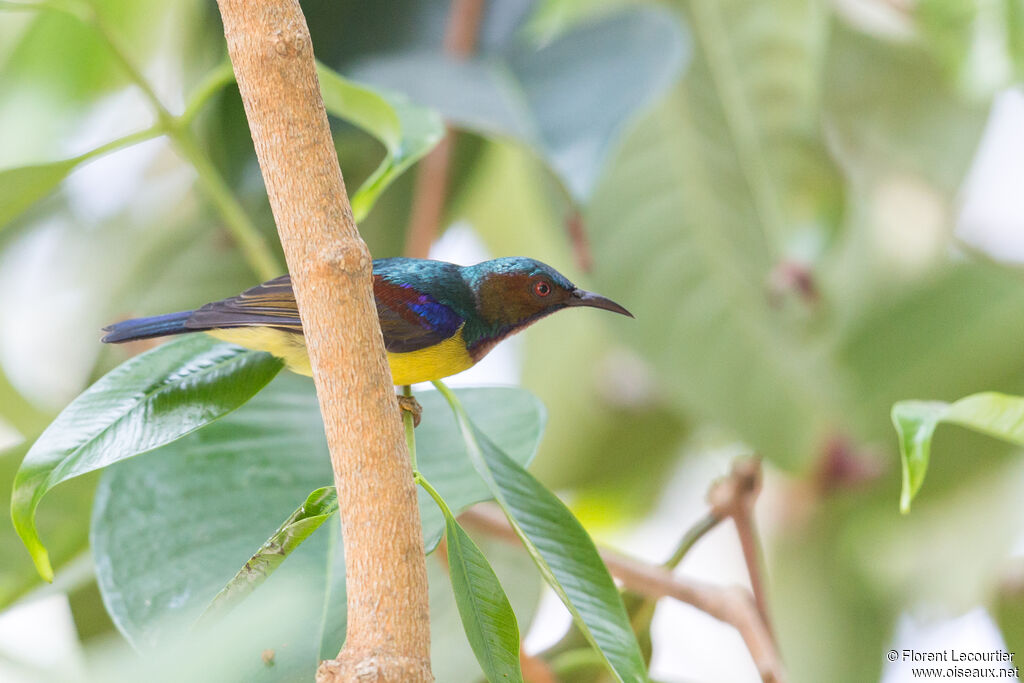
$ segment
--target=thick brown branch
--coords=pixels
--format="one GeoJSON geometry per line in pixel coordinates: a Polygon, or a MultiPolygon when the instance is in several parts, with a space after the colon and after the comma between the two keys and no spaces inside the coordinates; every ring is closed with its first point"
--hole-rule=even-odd
{"type": "Polygon", "coordinates": [[[319,90],[308,29],[297,0],[218,0],[231,58],[298,301],[334,469],[345,546],[348,605],[346,644],[338,659],[324,664],[317,676],[320,681],[430,681],[427,583],[415,488],[372,295],[370,255],[354,223],[319,90]]]}
{"type": "MultiPolygon", "coordinates": [[[[612,576],[620,580],[625,588],[652,598],[670,597],[691,605],[711,616],[736,628],[742,637],[763,680],[767,683],[782,683],[786,679],[774,641],[759,614],[749,591],[739,587],[725,587],[715,586],[676,576],[664,568],[648,565],[609,549],[598,549],[612,576]]],[[[459,519],[464,525],[513,543],[519,543],[518,537],[508,524],[501,512],[490,505],[478,505],[462,514],[459,519]]]]}

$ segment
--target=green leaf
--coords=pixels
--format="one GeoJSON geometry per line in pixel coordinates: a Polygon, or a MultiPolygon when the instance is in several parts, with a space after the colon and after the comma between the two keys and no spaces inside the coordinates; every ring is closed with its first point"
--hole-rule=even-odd
{"type": "Polygon", "coordinates": [[[676,3],[686,8],[696,45],[693,62],[680,83],[627,136],[584,214],[593,246],[595,289],[631,306],[637,321],[622,327],[622,334],[653,367],[665,396],[674,410],[721,425],[781,467],[798,469],[814,458],[828,431],[841,422],[842,374],[828,355],[811,311],[801,305],[799,313],[773,304],[767,286],[781,259],[794,254],[803,243],[825,244],[841,225],[844,208],[844,183],[826,149],[817,89],[828,30],[827,13],[818,0],[789,0],[768,4],[753,0],[699,1],[676,3]]]}
{"type": "Polygon", "coordinates": [[[44,197],[60,184],[78,163],[78,159],[69,159],[50,163],[0,170],[0,230],[20,215],[33,204],[44,197]]]}
{"type": "Polygon", "coordinates": [[[770,304],[764,286],[772,267],[745,182],[731,161],[733,152],[725,140],[701,134],[712,113],[699,110],[707,96],[689,85],[676,91],[629,136],[586,213],[594,250],[595,289],[627,304],[637,317],[621,333],[655,369],[666,397],[678,411],[726,426],[756,450],[783,467],[796,468],[813,458],[825,431],[836,421],[839,372],[789,320],[770,304]]]}
{"type": "Polygon", "coordinates": [[[15,527],[44,579],[52,580],[53,576],[47,552],[38,536],[35,524],[35,512],[43,496],[59,483],[165,445],[239,407],[263,387],[282,367],[281,361],[263,353],[249,351],[230,344],[219,343],[202,334],[174,341],[131,359],[107,374],[72,402],[41,435],[28,452],[16,476],[12,493],[11,512],[15,527]]]}
{"type": "Polygon", "coordinates": [[[434,384],[446,396],[456,417],[472,463],[505,513],[510,523],[545,578],[568,609],[586,638],[599,652],[618,680],[628,683],[648,680],[643,658],[618,591],[590,536],[561,501],[497,446],[471,421],[456,397],[439,381],[434,384]]]}
{"type": "Polygon", "coordinates": [[[336,489],[332,486],[318,488],[312,492],[300,507],[296,509],[264,544],[253,555],[242,568],[215,597],[204,613],[203,618],[225,612],[251,594],[284,560],[293,551],[337,511],[336,489]]]}
{"type": "Polygon", "coordinates": [[[520,639],[518,626],[514,612],[497,576],[480,549],[458,523],[443,499],[420,473],[416,473],[416,480],[433,498],[445,517],[448,565],[452,587],[467,638],[488,681],[523,681],[519,658],[520,639]]]}
{"type": "Polygon", "coordinates": [[[511,137],[529,146],[550,165],[571,197],[581,202],[590,196],[607,156],[634,115],[654,101],[680,75],[689,45],[674,15],[657,7],[630,8],[577,26],[538,46],[521,38],[509,42],[500,54],[456,61],[438,52],[408,52],[371,58],[360,63],[354,72],[359,78],[406,93],[415,100],[435,107],[449,120],[459,126],[485,135],[511,137]]]}
{"type": "Polygon", "coordinates": [[[519,658],[520,640],[518,625],[511,605],[494,571],[481,551],[448,511],[446,515],[446,534],[450,575],[453,589],[468,640],[488,681],[523,681],[519,658]]]}
{"type": "MultiPolygon", "coordinates": [[[[89,513],[97,480],[92,477],[83,477],[62,488],[59,504],[45,506],[40,512],[37,523],[41,533],[47,537],[53,565],[58,570],[76,558],[84,556],[88,551],[89,513]]],[[[0,564],[0,611],[42,583],[40,577],[30,558],[22,550],[22,543],[11,524],[0,524],[0,557],[5,558],[0,564]]],[[[17,469],[29,447],[28,442],[0,452],[0,504],[6,506],[17,469]]]]}
{"type": "Polygon", "coordinates": [[[317,67],[324,104],[328,112],[351,123],[377,138],[386,149],[385,158],[374,172],[351,197],[354,217],[358,223],[368,214],[380,195],[392,181],[431,150],[444,137],[445,129],[442,120],[434,110],[414,104],[402,95],[373,89],[347,80],[326,66],[318,63],[317,67]]]}
{"type": "Polygon", "coordinates": [[[163,128],[160,124],[110,141],[72,158],[48,163],[19,167],[0,171],[0,229],[19,216],[34,203],[47,195],[78,165],[121,148],[153,138],[163,134],[163,128]]]}
{"type": "Polygon", "coordinates": [[[988,118],[988,102],[971,101],[958,95],[935,63],[914,46],[899,45],[853,30],[841,22],[833,22],[822,84],[823,106],[827,114],[835,147],[846,165],[863,177],[876,178],[894,170],[913,171],[951,195],[957,191],[975,154],[988,118]]]}
{"type": "Polygon", "coordinates": [[[892,420],[899,438],[903,480],[900,503],[901,511],[907,513],[923,482],[929,462],[930,448],[935,429],[941,423],[955,424],[1018,445],[1024,445],[1024,398],[991,392],[972,395],[952,403],[915,401],[905,401],[895,404],[892,409],[892,420]]]}
{"type": "MultiPolygon", "coordinates": [[[[157,450],[104,471],[94,504],[91,537],[98,582],[115,624],[136,647],[148,651],[171,638],[183,624],[191,624],[307,496],[333,479],[314,386],[309,379],[285,372],[240,409],[205,428],[157,450]]],[[[309,537],[238,609],[277,591],[274,586],[292,578],[320,589],[320,596],[307,620],[313,631],[307,635],[318,651],[322,637],[325,653],[336,654],[344,637],[345,598],[342,553],[328,555],[327,542],[338,530],[337,523],[327,523],[309,537]],[[335,581],[324,610],[329,565],[335,581]],[[321,628],[321,610],[328,618],[321,628]]],[[[464,456],[465,448],[450,412],[435,391],[416,394],[425,411],[423,421],[416,430],[420,467],[455,511],[490,497],[487,487],[464,456]]],[[[462,390],[458,392],[474,415],[518,463],[527,463],[536,451],[544,421],[542,405],[527,392],[515,388],[462,390]]],[[[426,492],[420,491],[419,500],[426,548],[435,547],[445,529],[443,516],[426,492]]]]}
{"type": "Polygon", "coordinates": [[[825,146],[819,93],[823,56],[829,30],[829,10],[821,0],[786,0],[767,5],[756,0],[729,0],[711,3],[700,0],[683,0],[676,3],[685,9],[699,46],[696,62],[683,83],[690,110],[681,122],[687,133],[707,140],[695,146],[695,158],[688,163],[707,165],[705,181],[727,182],[712,195],[720,200],[728,196],[738,211],[723,208],[721,218],[738,218],[746,210],[750,226],[766,240],[770,259],[808,231],[814,240],[831,237],[842,217],[844,197],[841,175],[825,146]]]}

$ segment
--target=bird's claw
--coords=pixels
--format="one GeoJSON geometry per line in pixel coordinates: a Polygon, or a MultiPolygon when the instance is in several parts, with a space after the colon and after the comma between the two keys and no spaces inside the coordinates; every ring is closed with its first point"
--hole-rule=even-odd
{"type": "Polygon", "coordinates": [[[397,399],[400,410],[408,412],[412,415],[414,427],[418,427],[420,423],[423,409],[420,403],[413,396],[397,395],[397,399]]]}

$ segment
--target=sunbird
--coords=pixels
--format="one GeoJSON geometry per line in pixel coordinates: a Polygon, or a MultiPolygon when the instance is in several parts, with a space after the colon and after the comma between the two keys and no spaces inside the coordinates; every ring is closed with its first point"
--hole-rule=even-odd
{"type": "MultiPolygon", "coordinates": [[[[594,307],[633,317],[627,309],[607,298],[575,287],[568,279],[546,264],[524,257],[505,257],[465,266],[434,260],[407,258],[386,258],[373,261],[373,287],[378,316],[394,385],[406,385],[436,380],[462,372],[480,361],[498,342],[550,314],[568,307],[594,307]]],[[[239,295],[211,303],[194,310],[123,321],[104,328],[103,342],[114,343],[201,331],[220,339],[282,358],[290,370],[307,376],[312,374],[302,326],[289,274],[248,289],[239,295]]]]}

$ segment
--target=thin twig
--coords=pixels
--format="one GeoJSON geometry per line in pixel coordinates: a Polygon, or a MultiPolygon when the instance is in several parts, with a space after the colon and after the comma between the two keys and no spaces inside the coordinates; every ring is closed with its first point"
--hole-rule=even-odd
{"type": "Polygon", "coordinates": [[[732,518],[738,535],[757,609],[769,634],[774,633],[771,625],[764,586],[760,548],[757,538],[754,517],[754,506],[761,489],[762,475],[760,459],[756,457],[739,459],[735,462],[729,475],[714,484],[708,494],[708,501],[714,514],[732,518]]]}
{"type": "MultiPolygon", "coordinates": [[[[416,174],[410,219],[405,249],[405,254],[410,257],[425,258],[438,233],[448,190],[454,138],[454,131],[446,125],[446,134],[436,147],[422,160],[416,174]]],[[[452,0],[450,7],[444,45],[445,53],[457,59],[467,59],[475,50],[485,0],[452,0]]]]}
{"type": "Polygon", "coordinates": [[[484,8],[484,0],[452,0],[444,43],[445,52],[457,58],[467,58],[475,52],[479,30],[484,8]]]}
{"type": "Polygon", "coordinates": [[[207,74],[191,94],[183,112],[178,118],[178,125],[182,127],[190,125],[197,115],[210,99],[229,84],[234,83],[235,79],[231,65],[229,61],[225,61],[207,74]]]}
{"type": "Polygon", "coordinates": [[[732,516],[736,528],[747,569],[757,609],[768,631],[772,633],[771,621],[769,615],[763,582],[763,574],[760,549],[756,532],[756,524],[752,514],[741,514],[732,516]]]}
{"type": "Polygon", "coordinates": [[[168,135],[177,148],[196,170],[204,189],[254,273],[263,280],[270,279],[282,273],[284,269],[269,247],[264,237],[253,224],[210,159],[199,147],[187,126],[208,97],[234,77],[229,64],[220,66],[201,84],[198,94],[182,116],[177,118],[170,113],[142,72],[132,60],[117,34],[111,30],[92,6],[86,3],[22,3],[0,2],[1,9],[28,10],[41,9],[62,12],[75,17],[94,30],[128,77],[150,102],[157,118],[157,124],[148,129],[108,143],[79,157],[78,161],[85,161],[118,148],[164,134],[168,135]]]}
{"type": "Polygon", "coordinates": [[[593,265],[592,252],[589,239],[581,212],[578,208],[573,208],[566,219],[566,227],[575,261],[578,267],[584,272],[591,272],[593,265]]]}
{"type": "Polygon", "coordinates": [[[527,654],[524,650],[520,649],[520,664],[524,680],[528,683],[558,683],[558,680],[546,661],[541,658],[527,654]]]}
{"type": "Polygon", "coordinates": [[[285,269],[271,250],[266,239],[253,223],[220,172],[209,157],[200,147],[191,131],[187,129],[177,128],[170,135],[177,149],[194,168],[200,180],[200,186],[222,219],[224,225],[241,252],[250,268],[261,280],[268,280],[284,273],[285,269]]]}
{"type": "Polygon", "coordinates": [[[691,527],[687,531],[668,560],[662,566],[667,569],[671,570],[676,568],[688,552],[692,549],[695,544],[722,521],[722,517],[713,510],[707,513],[691,527]]]}
{"type": "Polygon", "coordinates": [[[421,161],[416,173],[409,225],[404,252],[406,256],[417,258],[426,258],[439,230],[448,189],[448,180],[451,161],[452,133],[447,126],[445,135],[431,152],[421,161]]]}
{"type": "Polygon", "coordinates": [[[132,81],[150,102],[160,122],[169,125],[173,118],[152,86],[132,60],[117,34],[111,30],[97,12],[93,11],[90,23],[108,46],[109,50],[132,81]]]}
{"type": "Polygon", "coordinates": [[[613,575],[621,581],[626,588],[653,597],[671,597],[691,605],[711,616],[736,628],[745,642],[763,681],[779,683],[785,678],[774,641],[757,611],[750,593],[739,586],[717,586],[680,578],[663,569],[648,565],[610,550],[602,550],[601,555],[613,575]]]}
{"type": "MultiPolygon", "coordinates": [[[[218,212],[250,267],[259,278],[267,280],[281,274],[285,270],[269,247],[264,237],[254,225],[210,159],[200,148],[190,130],[185,128],[190,118],[174,119],[142,72],[134,63],[118,37],[94,10],[89,18],[89,22],[106,43],[109,49],[132,81],[144,94],[151,104],[157,116],[159,123],[169,135],[177,148],[196,170],[204,190],[218,212]]],[[[222,66],[216,73],[221,77],[224,70],[222,66]]],[[[194,117],[195,110],[185,112],[194,117]]]]}
{"type": "MultiPolygon", "coordinates": [[[[599,549],[600,554],[613,576],[620,580],[625,588],[652,598],[670,597],[691,605],[711,616],[736,628],[745,643],[764,682],[781,683],[786,679],[774,641],[759,614],[750,592],[740,587],[720,587],[676,576],[664,568],[649,565],[611,550],[599,549]]],[[[461,514],[459,522],[495,537],[518,544],[518,538],[500,511],[489,505],[478,505],[461,514]]]]}

